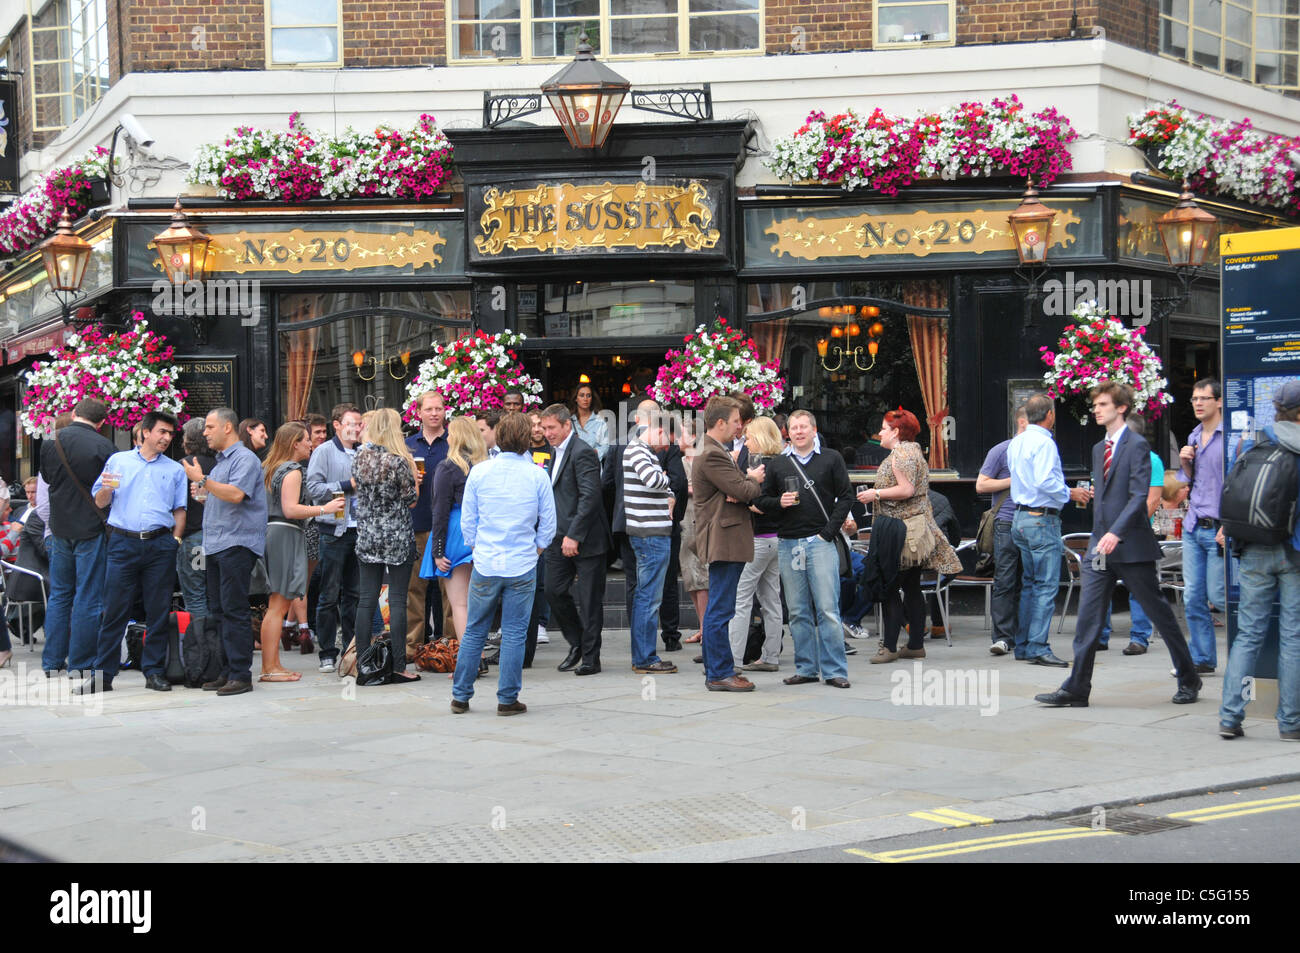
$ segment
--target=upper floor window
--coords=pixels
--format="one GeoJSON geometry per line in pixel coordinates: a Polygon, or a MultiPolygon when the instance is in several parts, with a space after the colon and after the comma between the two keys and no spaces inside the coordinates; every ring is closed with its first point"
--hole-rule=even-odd
{"type": "Polygon", "coordinates": [[[1160,52],[1207,69],[1259,85],[1283,89],[1300,89],[1300,0],[1160,0],[1160,52]]]}
{"type": "Polygon", "coordinates": [[[915,44],[953,44],[955,34],[955,3],[951,0],[875,0],[875,32],[874,47],[878,49],[915,44]]]}
{"type": "Polygon", "coordinates": [[[340,0],[267,0],[266,24],[268,60],[269,67],[342,67],[341,20],[340,0]]]}
{"type": "Polygon", "coordinates": [[[450,48],[452,61],[473,61],[494,58],[537,60],[572,57],[583,33],[601,58],[762,50],[761,0],[449,0],[450,48]]]}
{"type": "Polygon", "coordinates": [[[103,96],[109,86],[109,47],[106,0],[54,0],[39,6],[37,0],[28,0],[32,96],[35,114],[34,132],[59,131],[70,124],[103,96]]]}

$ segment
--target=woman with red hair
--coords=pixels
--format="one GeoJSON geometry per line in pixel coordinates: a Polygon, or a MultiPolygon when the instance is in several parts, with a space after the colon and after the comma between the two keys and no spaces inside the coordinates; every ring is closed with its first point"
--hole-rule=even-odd
{"type": "Polygon", "coordinates": [[[898,518],[908,526],[898,578],[887,586],[881,646],[870,661],[874,664],[894,661],[900,658],[918,659],[925,657],[926,613],[920,578],[926,570],[955,574],[961,571],[961,564],[952,547],[935,522],[928,494],[929,473],[924,454],[916,441],[921,428],[914,414],[901,408],[885,413],[880,433],[881,446],[891,453],[879,466],[874,487],[859,490],[857,499],[865,505],[877,504],[874,515],[898,518]],[[897,648],[900,630],[905,620],[909,630],[908,645],[901,650],[897,648]]]}

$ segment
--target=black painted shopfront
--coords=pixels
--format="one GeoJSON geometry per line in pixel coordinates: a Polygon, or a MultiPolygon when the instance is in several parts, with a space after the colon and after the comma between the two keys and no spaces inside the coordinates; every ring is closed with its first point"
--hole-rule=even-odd
{"type": "MultiPolygon", "coordinates": [[[[111,229],[111,259],[89,300],[105,314],[144,311],[175,346],[192,386],[191,413],[228,397],[240,413],[278,423],[349,400],[365,406],[403,406],[410,376],[437,344],[476,330],[523,332],[522,360],[550,399],[566,399],[585,373],[608,409],[642,391],[671,347],[717,315],[743,319],[765,359],[779,359],[789,383],[787,406],[814,409],[824,436],[866,480],[881,454],[871,440],[884,410],[902,405],[922,419],[935,485],[951,494],[969,530],[975,523],[974,477],[988,447],[1008,436],[1010,411],[1042,375],[1039,347],[1054,345],[1075,297],[1100,283],[1165,296],[1173,285],[1153,224],[1175,196],[1118,182],[1074,183],[1045,190],[1041,200],[1058,213],[1043,296],[1028,310],[1006,221],[1024,185],[1013,181],[911,188],[893,199],[814,187],[737,189],[737,177],[757,146],[752,125],[730,122],[616,125],[603,151],[575,152],[555,127],[449,130],[462,183],[438,205],[274,206],[185,197],[190,219],[216,240],[208,281],[223,283],[225,299],[187,300],[164,292],[150,239],[167,224],[169,201],[136,202],[84,229],[111,229]]],[[[1193,380],[1217,372],[1217,275],[1206,272],[1182,307],[1167,319],[1132,313],[1165,361],[1176,404],[1172,431],[1182,439],[1192,427],[1185,405],[1193,380]]],[[[1093,430],[1062,415],[1058,434],[1069,477],[1079,476],[1093,430]]],[[[1267,227],[1264,216],[1209,204],[1229,229],[1267,227]]],[[[58,326],[29,313],[9,348],[58,326]]],[[[4,307],[24,306],[10,276],[32,270],[29,261],[0,283],[4,307]]],[[[1168,446],[1168,421],[1156,439],[1168,446]]]]}

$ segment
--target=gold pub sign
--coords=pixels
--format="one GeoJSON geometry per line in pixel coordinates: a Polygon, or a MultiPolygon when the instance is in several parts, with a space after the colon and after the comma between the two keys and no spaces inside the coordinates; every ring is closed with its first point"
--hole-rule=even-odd
{"type": "Polygon", "coordinates": [[[226,234],[215,234],[209,251],[208,268],[210,273],[246,273],[271,272],[295,274],[320,271],[348,271],[382,267],[399,268],[407,266],[434,268],[444,260],[439,250],[448,242],[439,232],[418,228],[393,233],[348,229],[294,229],[288,230],[243,230],[226,234]]]}
{"type": "Polygon", "coordinates": [[[555,253],[597,249],[633,248],[641,250],[681,249],[692,252],[715,248],[722,236],[714,224],[707,188],[696,180],[683,185],[652,185],[643,181],[618,185],[608,182],[601,184],[542,184],[533,188],[502,191],[494,187],[485,190],[475,247],[481,255],[492,256],[510,252],[555,253]]]}

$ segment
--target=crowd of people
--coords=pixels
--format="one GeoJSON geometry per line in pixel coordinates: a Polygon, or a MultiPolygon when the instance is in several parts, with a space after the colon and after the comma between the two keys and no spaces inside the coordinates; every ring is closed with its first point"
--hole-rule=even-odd
{"type": "MultiPolygon", "coordinates": [[[[30,517],[11,523],[0,544],[48,552],[49,591],[42,662],[47,673],[78,672],[80,693],[112,690],[128,619],[141,618],[149,632],[165,631],[177,591],[190,619],[184,645],[210,640],[213,663],[201,687],[223,697],[252,691],[255,648],[261,648],[260,682],[293,682],[303,676],[282,664],[281,648],[319,652],[319,671],[333,672],[349,644],[362,657],[385,627],[378,605],[386,583],[392,683],[420,680],[410,663],[426,640],[458,638],[450,710],[468,712],[476,680],[496,664],[498,714],[523,713],[522,677],[551,626],[568,645],[558,669],[583,678],[601,673],[607,568],[618,558],[625,573],[631,669],[638,674],[673,675],[679,668],[666,657],[695,642],[708,691],[750,692],[754,673],[780,673],[787,619],[794,657],[784,684],[849,688],[847,659],[866,612],[879,602],[883,621],[872,665],[926,657],[926,635],[944,634],[945,619],[927,619],[925,581],[962,573],[955,516],[930,485],[917,417],[902,407],[883,415],[874,485],[853,490],[844,458],[821,441],[813,413],[797,409],[779,420],[758,415],[744,393],[711,398],[701,414],[684,419],[645,399],[626,433],[611,433],[594,390],[584,382],[573,401],[525,413],[523,394],[508,394],[502,410],[449,417],[442,394],[419,395],[416,432],[407,435],[397,411],[340,404],[328,416],[287,422],[270,434],[264,422],[221,407],[185,425],[179,462],[167,453],[179,430],[175,417],[155,411],[140,421],[133,449],[120,452],[99,432],[109,408],[84,399],[43,446],[30,517]],[[699,632],[681,637],[678,580],[697,609],[699,632]],[[267,605],[255,632],[249,598],[261,592],[267,605]],[[869,547],[850,545],[869,524],[869,547]]],[[[1042,394],[1017,409],[1017,435],[989,450],[975,488],[993,498],[992,654],[1071,671],[1059,690],[1037,697],[1049,707],[1088,705],[1094,654],[1108,649],[1112,592],[1121,582],[1131,595],[1132,627],[1125,656],[1145,653],[1154,626],[1173,658],[1178,704],[1194,702],[1217,663],[1214,613],[1226,605],[1219,511],[1225,454],[1219,384],[1202,379],[1192,397],[1198,425],[1169,474],[1144,438],[1130,387],[1106,382],[1091,394],[1092,415],[1107,435],[1094,449],[1092,481],[1067,488],[1054,436],[1055,406],[1042,394]],[[1069,502],[1093,508],[1093,532],[1079,561],[1081,590],[1072,664],[1054,655],[1049,640],[1063,565],[1060,511],[1069,502]],[[1156,575],[1163,554],[1152,526],[1182,538],[1188,644],[1156,575]]],[[[1219,722],[1224,738],[1241,735],[1242,691],[1232,675],[1251,672],[1274,588],[1282,587],[1284,640],[1278,720],[1284,738],[1300,737],[1295,638],[1300,636],[1299,535],[1274,550],[1248,545],[1242,554],[1242,622],[1255,634],[1234,644],[1219,722]]],[[[1273,440],[1300,450],[1300,381],[1279,391],[1273,440]]],[[[146,639],[141,665],[148,688],[168,692],[166,639],[146,639]]]]}

